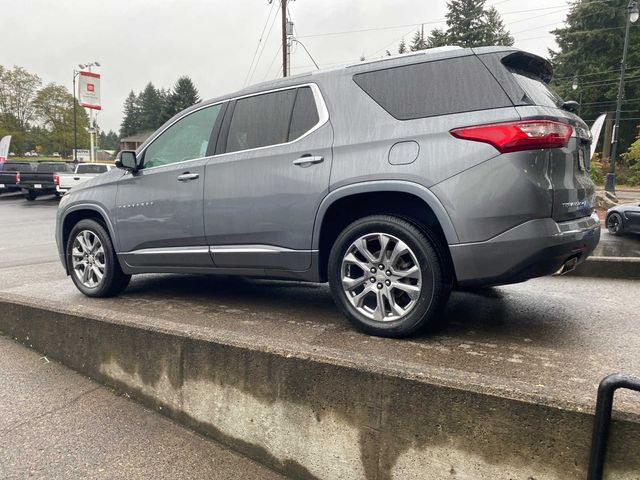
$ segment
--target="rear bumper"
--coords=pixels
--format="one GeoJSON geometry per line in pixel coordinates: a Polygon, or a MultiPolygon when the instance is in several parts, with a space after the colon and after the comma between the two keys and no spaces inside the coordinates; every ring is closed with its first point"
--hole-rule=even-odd
{"type": "Polygon", "coordinates": [[[485,242],[450,245],[451,254],[456,273],[458,285],[463,286],[495,285],[516,283],[533,278],[552,274],[559,270],[567,260],[576,257],[579,263],[583,261],[592,253],[599,241],[601,228],[598,216],[594,214],[590,216],[559,223],[550,218],[531,220],[509,230],[485,242]]]}

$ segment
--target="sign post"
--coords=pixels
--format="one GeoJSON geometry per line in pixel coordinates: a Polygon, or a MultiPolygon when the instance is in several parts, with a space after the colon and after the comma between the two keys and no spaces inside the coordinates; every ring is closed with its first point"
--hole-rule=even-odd
{"type": "Polygon", "coordinates": [[[81,106],[89,109],[90,113],[90,123],[89,127],[90,139],[90,154],[91,162],[95,162],[95,140],[94,136],[96,132],[94,127],[93,114],[93,110],[101,110],[100,89],[100,74],[85,71],[81,71],[79,74],[79,102],[81,106]]]}

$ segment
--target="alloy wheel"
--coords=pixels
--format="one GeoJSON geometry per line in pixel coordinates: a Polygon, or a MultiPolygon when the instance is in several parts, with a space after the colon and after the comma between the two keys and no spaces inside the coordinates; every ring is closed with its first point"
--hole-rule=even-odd
{"type": "Polygon", "coordinates": [[[616,213],[610,215],[607,219],[607,227],[610,233],[615,234],[619,233],[621,224],[621,220],[619,216],[620,215],[614,214],[616,213]]]}
{"type": "Polygon", "coordinates": [[[90,230],[83,230],[76,235],[73,242],[71,255],[73,271],[77,279],[86,287],[91,288],[95,288],[100,285],[104,277],[106,269],[104,248],[98,236],[90,230]]]}
{"type": "Polygon", "coordinates": [[[353,307],[364,316],[375,321],[386,322],[398,320],[407,315],[415,306],[420,297],[422,288],[422,272],[415,254],[408,245],[395,236],[384,233],[372,233],[361,236],[353,242],[344,254],[341,267],[341,279],[343,291],[353,307]]]}

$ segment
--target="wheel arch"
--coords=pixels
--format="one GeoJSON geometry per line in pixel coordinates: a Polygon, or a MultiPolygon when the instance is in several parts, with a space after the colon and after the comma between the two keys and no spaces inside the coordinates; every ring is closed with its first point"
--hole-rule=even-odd
{"type": "MultiPolygon", "coordinates": [[[[107,231],[116,252],[118,251],[118,243],[113,226],[106,211],[98,205],[84,204],[74,205],[64,212],[60,222],[59,238],[61,254],[66,257],[66,247],[69,236],[73,228],[80,220],[91,219],[98,221],[107,231]]],[[[67,270],[66,260],[64,263],[65,270],[67,270]]]]}
{"type": "Polygon", "coordinates": [[[312,244],[312,248],[318,252],[318,260],[319,277],[323,282],[327,277],[327,263],[331,246],[344,227],[356,219],[370,214],[395,214],[420,225],[431,227],[439,237],[442,249],[442,254],[451,263],[448,245],[459,243],[458,236],[446,210],[437,197],[425,187],[408,181],[374,181],[345,186],[331,192],[323,200],[316,215],[312,244]]]}

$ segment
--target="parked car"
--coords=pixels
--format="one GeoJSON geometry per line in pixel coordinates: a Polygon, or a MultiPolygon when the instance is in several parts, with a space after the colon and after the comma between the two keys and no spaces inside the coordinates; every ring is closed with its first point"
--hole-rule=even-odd
{"type": "Polygon", "coordinates": [[[358,329],[373,334],[398,338],[437,324],[452,287],[506,284],[572,269],[592,252],[600,237],[600,224],[593,212],[595,188],[588,175],[589,128],[547,85],[553,75],[550,63],[539,57],[507,46],[472,49],[433,49],[264,83],[193,106],[175,116],[145,141],[137,151],[121,152],[116,169],[73,188],[59,203],[56,238],[61,261],[78,289],[90,297],[113,295],[125,289],[132,274],[154,272],[231,274],[328,282],[337,304],[358,329]]]}
{"type": "Polygon", "coordinates": [[[18,184],[27,200],[32,201],[36,199],[39,195],[54,194],[59,195],[56,189],[56,185],[54,181],[54,173],[71,172],[73,167],[64,162],[56,161],[51,162],[39,162],[34,171],[21,173],[18,184]]]}
{"type": "Polygon", "coordinates": [[[20,179],[20,174],[23,172],[28,172],[32,171],[32,165],[28,162],[5,162],[2,170],[0,170],[0,193],[16,191],[20,190],[18,183],[20,179]]]}
{"type": "Polygon", "coordinates": [[[53,152],[51,156],[56,158],[60,158],[61,156],[59,152],[53,152]]]}
{"type": "Polygon", "coordinates": [[[78,164],[73,173],[57,173],[53,175],[53,179],[56,186],[56,191],[61,195],[65,193],[73,187],[75,187],[88,180],[98,175],[109,171],[113,168],[115,168],[113,164],[99,163],[89,163],[87,164],[78,164]]]}
{"type": "Polygon", "coordinates": [[[608,210],[605,219],[605,224],[609,232],[613,235],[621,235],[631,233],[636,234],[640,234],[640,204],[625,204],[616,206],[608,210]]]}

